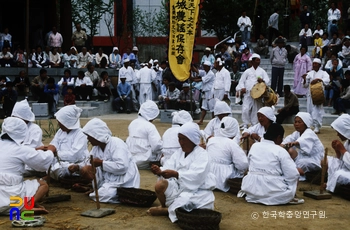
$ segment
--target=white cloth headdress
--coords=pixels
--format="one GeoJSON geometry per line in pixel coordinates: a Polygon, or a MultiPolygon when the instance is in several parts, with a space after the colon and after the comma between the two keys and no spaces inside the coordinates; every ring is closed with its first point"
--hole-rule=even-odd
{"type": "Polygon", "coordinates": [[[70,129],[71,130],[80,128],[80,117],[81,113],[83,110],[75,105],[67,105],[62,108],[57,112],[55,114],[56,119],[63,125],[68,129],[70,129]]]}
{"type": "Polygon", "coordinates": [[[188,122],[192,122],[193,121],[192,117],[189,112],[188,112],[184,110],[180,110],[180,111],[173,112],[172,115],[172,124],[177,124],[182,125],[188,122]]]}
{"type": "Polygon", "coordinates": [[[296,117],[300,117],[308,128],[310,128],[310,127],[313,123],[313,122],[312,118],[310,114],[306,112],[298,112],[296,115],[296,117]]]}
{"type": "Polygon", "coordinates": [[[139,110],[139,115],[143,117],[148,121],[153,120],[159,115],[159,109],[155,102],[152,101],[152,100],[148,100],[142,104],[139,110]]]}
{"type": "Polygon", "coordinates": [[[264,115],[270,120],[274,122],[276,121],[276,117],[274,113],[274,110],[270,107],[266,106],[261,108],[258,110],[258,113],[260,113],[264,115]]]}
{"type": "Polygon", "coordinates": [[[35,116],[31,109],[27,100],[23,100],[15,103],[11,116],[13,117],[17,117],[22,119],[26,121],[34,122],[35,120],[35,116]]]}
{"type": "Polygon", "coordinates": [[[200,141],[201,134],[200,131],[199,126],[195,123],[191,122],[187,122],[179,128],[179,133],[187,137],[190,141],[196,145],[199,145],[200,141]]]}
{"type": "Polygon", "coordinates": [[[236,136],[238,132],[238,128],[239,126],[238,122],[235,118],[229,117],[224,117],[221,121],[220,126],[219,135],[223,137],[225,137],[232,138],[236,136]]]}
{"type": "Polygon", "coordinates": [[[108,143],[112,135],[112,133],[105,122],[98,118],[94,118],[87,122],[86,124],[83,128],[82,131],[87,135],[92,137],[100,142],[104,143],[108,143]]]}
{"type": "Polygon", "coordinates": [[[226,102],[217,100],[214,107],[214,115],[217,116],[215,115],[226,114],[231,114],[232,112],[231,108],[230,108],[226,102]]]}
{"type": "Polygon", "coordinates": [[[350,115],[348,114],[343,114],[340,116],[335,120],[331,123],[331,127],[341,134],[343,136],[348,139],[350,139],[350,115]]]}
{"type": "Polygon", "coordinates": [[[21,145],[21,144],[24,140],[27,134],[28,128],[26,124],[22,119],[15,117],[9,117],[5,119],[2,125],[2,129],[1,136],[6,133],[11,139],[15,141],[16,144],[21,145]]]}

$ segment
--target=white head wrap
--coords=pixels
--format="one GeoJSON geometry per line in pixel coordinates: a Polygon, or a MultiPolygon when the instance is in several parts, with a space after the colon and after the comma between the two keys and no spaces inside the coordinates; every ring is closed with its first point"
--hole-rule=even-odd
{"type": "Polygon", "coordinates": [[[138,47],[136,46],[134,46],[132,50],[133,51],[138,51],[138,47]]]}
{"type": "Polygon", "coordinates": [[[190,141],[196,145],[199,145],[200,141],[201,134],[200,131],[199,127],[196,123],[190,122],[188,122],[186,123],[180,127],[178,133],[179,133],[187,137],[190,141]]]}
{"type": "Polygon", "coordinates": [[[34,122],[35,120],[35,116],[31,109],[27,100],[23,100],[15,103],[11,116],[20,118],[26,121],[34,122]]]}
{"type": "Polygon", "coordinates": [[[331,127],[341,134],[343,136],[348,139],[350,139],[350,115],[348,114],[343,114],[336,119],[336,120],[331,123],[331,127]]]}
{"type": "Polygon", "coordinates": [[[130,59],[126,58],[126,60],[125,58],[123,62],[125,62],[123,63],[130,62],[130,59]]]}
{"type": "Polygon", "coordinates": [[[77,50],[75,46],[73,46],[69,49],[74,49],[77,53],[77,50]]]}
{"type": "Polygon", "coordinates": [[[112,51],[113,53],[116,49],[117,50],[119,51],[118,47],[113,47],[113,51],[112,51]]]}
{"type": "Polygon", "coordinates": [[[205,50],[206,51],[211,51],[211,48],[210,47],[206,47],[205,50]]]}
{"type": "Polygon", "coordinates": [[[216,116],[222,114],[230,114],[232,113],[231,109],[226,102],[222,101],[218,101],[220,100],[216,101],[214,108],[214,115],[216,116]]]}
{"type": "Polygon", "coordinates": [[[9,137],[13,140],[19,145],[23,142],[27,134],[28,128],[26,124],[22,119],[14,117],[9,117],[5,119],[2,125],[2,129],[1,136],[6,133],[7,133],[9,137]]]}
{"type": "Polygon", "coordinates": [[[192,117],[189,112],[188,112],[184,110],[180,110],[180,111],[173,112],[172,115],[172,124],[177,124],[182,125],[188,122],[192,122],[193,121],[192,117]]]}
{"type": "Polygon", "coordinates": [[[148,63],[149,64],[153,65],[153,59],[150,59],[148,63]]]}
{"type": "Polygon", "coordinates": [[[139,110],[139,115],[140,115],[146,119],[146,120],[151,121],[149,120],[154,120],[159,114],[159,109],[155,102],[154,102],[151,100],[147,100],[146,102],[142,103],[142,104],[139,110]]]}
{"type": "Polygon", "coordinates": [[[311,115],[309,113],[305,112],[298,112],[296,115],[296,117],[300,117],[308,128],[312,125],[313,121],[311,115]]]}
{"type": "Polygon", "coordinates": [[[261,59],[260,55],[256,53],[253,53],[251,57],[252,59],[257,58],[261,59]]]}
{"type": "Polygon", "coordinates": [[[92,137],[100,142],[104,143],[108,143],[112,135],[112,133],[105,122],[98,118],[94,118],[87,122],[82,131],[87,135],[91,136],[92,137]]]}
{"type": "Polygon", "coordinates": [[[266,106],[261,108],[258,110],[258,113],[260,113],[267,117],[270,120],[274,122],[276,121],[276,117],[274,113],[274,110],[270,107],[266,106]]]}
{"type": "Polygon", "coordinates": [[[220,136],[225,137],[231,138],[236,136],[238,132],[239,125],[237,120],[235,118],[229,117],[224,117],[221,121],[220,126],[220,130],[219,132],[220,136]]]}
{"type": "Polygon", "coordinates": [[[318,58],[314,58],[313,60],[313,64],[314,63],[322,64],[322,61],[318,58]]]}
{"type": "Polygon", "coordinates": [[[67,105],[62,108],[57,112],[55,114],[56,119],[63,125],[68,129],[70,129],[71,130],[80,128],[80,117],[81,113],[83,110],[75,105],[67,105]]]}

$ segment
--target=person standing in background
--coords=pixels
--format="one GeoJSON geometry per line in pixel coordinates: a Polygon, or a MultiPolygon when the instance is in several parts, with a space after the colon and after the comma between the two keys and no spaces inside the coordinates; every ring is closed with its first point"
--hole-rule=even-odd
{"type": "Polygon", "coordinates": [[[275,9],[273,14],[269,17],[268,23],[269,35],[268,39],[269,41],[269,46],[271,46],[273,39],[272,39],[274,34],[276,38],[277,37],[279,36],[278,24],[279,16],[279,10],[277,9],[275,9]]]}
{"type": "Polygon", "coordinates": [[[271,82],[271,89],[278,93],[280,97],[283,97],[283,91],[282,93],[283,88],[283,84],[284,72],[285,66],[288,61],[287,56],[288,54],[286,49],[284,48],[285,44],[283,39],[279,39],[276,41],[277,47],[273,48],[272,52],[271,53],[270,60],[272,65],[271,82]],[[276,89],[277,86],[277,91],[276,89]]]}
{"type": "Polygon", "coordinates": [[[79,53],[84,45],[85,47],[85,43],[87,40],[87,36],[84,30],[81,29],[81,27],[80,23],[76,23],[76,31],[74,31],[71,39],[72,41],[72,45],[76,47],[78,51],[79,53]]]}
{"type": "Polygon", "coordinates": [[[237,24],[240,29],[240,30],[242,34],[242,42],[245,42],[249,47],[250,41],[250,34],[252,26],[252,24],[250,19],[247,15],[246,17],[246,11],[244,10],[242,11],[242,15],[243,16],[239,17],[237,24]]]}
{"type": "Polygon", "coordinates": [[[310,28],[312,28],[312,24],[311,26],[312,20],[312,15],[310,11],[308,9],[308,5],[304,5],[303,7],[303,11],[300,14],[300,18],[301,28],[304,28],[306,23],[307,24],[308,24],[310,28]]]}
{"type": "Polygon", "coordinates": [[[331,4],[331,8],[329,9],[327,13],[328,19],[328,26],[327,28],[329,36],[330,36],[329,39],[331,39],[331,36],[334,34],[331,32],[331,28],[333,20],[339,21],[341,17],[341,13],[339,9],[337,9],[337,6],[335,2],[332,2],[331,4]]]}
{"type": "Polygon", "coordinates": [[[55,48],[62,47],[63,42],[63,38],[62,36],[57,30],[56,26],[53,26],[52,28],[52,32],[49,36],[48,45],[49,47],[50,45],[51,49],[55,47],[55,48]]]}

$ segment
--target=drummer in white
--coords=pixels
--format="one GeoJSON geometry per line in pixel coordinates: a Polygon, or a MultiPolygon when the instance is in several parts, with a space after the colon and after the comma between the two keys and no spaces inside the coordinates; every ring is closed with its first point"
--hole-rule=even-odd
{"type": "Polygon", "coordinates": [[[310,114],[313,119],[314,132],[317,134],[320,133],[320,129],[322,125],[322,121],[324,113],[324,109],[322,104],[320,105],[314,105],[311,96],[310,86],[319,82],[323,82],[323,86],[328,84],[330,80],[327,72],[320,69],[322,63],[320,59],[316,58],[313,61],[313,69],[306,74],[305,74],[301,77],[304,79],[303,84],[304,87],[309,89],[307,93],[307,112],[310,113],[310,114]]]}
{"type": "Polygon", "coordinates": [[[261,100],[255,100],[251,97],[250,92],[254,85],[259,82],[263,82],[267,85],[271,82],[265,70],[259,67],[260,63],[260,55],[256,54],[252,54],[252,66],[243,73],[236,88],[236,92],[240,91],[244,96],[243,98],[242,113],[243,129],[247,128],[249,124],[254,125],[258,123],[258,119],[256,115],[258,111],[263,105],[261,100]]]}

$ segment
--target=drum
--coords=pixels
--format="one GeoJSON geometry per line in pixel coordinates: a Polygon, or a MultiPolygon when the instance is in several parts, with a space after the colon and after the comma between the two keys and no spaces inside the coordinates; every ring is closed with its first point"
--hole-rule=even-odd
{"type": "Polygon", "coordinates": [[[323,83],[322,82],[318,82],[310,86],[310,90],[312,101],[314,105],[322,105],[325,101],[325,99],[323,87],[323,83]]]}
{"type": "Polygon", "coordinates": [[[250,92],[250,94],[253,99],[257,99],[261,98],[266,91],[267,87],[265,83],[263,82],[259,83],[256,83],[253,87],[250,92]]]}
{"type": "Polygon", "coordinates": [[[263,96],[264,98],[264,105],[267,106],[272,106],[277,104],[278,100],[277,94],[271,89],[273,88],[268,87],[268,88],[264,94],[263,96]]]}

